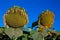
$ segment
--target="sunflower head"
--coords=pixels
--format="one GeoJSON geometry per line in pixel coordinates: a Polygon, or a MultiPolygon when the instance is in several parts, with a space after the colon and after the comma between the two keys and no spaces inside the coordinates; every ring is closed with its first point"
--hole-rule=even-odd
{"type": "Polygon", "coordinates": [[[51,28],[54,22],[54,16],[53,12],[52,12],[48,10],[48,11],[43,12],[39,17],[39,24],[48,28],[51,28]]]}
{"type": "Polygon", "coordinates": [[[27,24],[28,22],[28,17],[26,12],[25,9],[21,8],[17,6],[13,6],[15,7],[9,9],[4,16],[4,20],[5,24],[9,26],[10,27],[16,28],[21,27],[27,24]]]}

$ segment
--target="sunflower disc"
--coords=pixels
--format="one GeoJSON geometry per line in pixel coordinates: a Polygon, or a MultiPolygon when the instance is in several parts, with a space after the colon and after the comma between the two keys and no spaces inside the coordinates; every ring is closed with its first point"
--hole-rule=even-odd
{"type": "Polygon", "coordinates": [[[12,27],[16,28],[21,27],[27,24],[28,20],[28,18],[27,14],[23,8],[16,7],[10,8],[7,12],[4,17],[6,18],[4,18],[5,20],[6,25],[10,26],[8,27],[12,27]]]}
{"type": "Polygon", "coordinates": [[[46,27],[51,28],[54,22],[54,14],[50,11],[46,11],[44,12],[39,16],[39,20],[41,25],[46,27]]]}

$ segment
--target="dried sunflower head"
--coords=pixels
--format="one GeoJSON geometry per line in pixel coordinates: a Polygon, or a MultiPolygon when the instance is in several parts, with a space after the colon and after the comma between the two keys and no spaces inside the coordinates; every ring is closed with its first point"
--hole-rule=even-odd
{"type": "Polygon", "coordinates": [[[4,20],[5,24],[9,26],[10,27],[16,28],[21,27],[27,24],[28,22],[28,17],[26,11],[22,8],[17,7],[19,6],[14,6],[14,7],[9,9],[4,16],[4,20]]]}
{"type": "Polygon", "coordinates": [[[46,11],[42,13],[39,17],[39,23],[38,21],[39,25],[40,25],[44,26],[48,28],[51,28],[54,22],[54,16],[53,12],[49,11],[46,11]]]}

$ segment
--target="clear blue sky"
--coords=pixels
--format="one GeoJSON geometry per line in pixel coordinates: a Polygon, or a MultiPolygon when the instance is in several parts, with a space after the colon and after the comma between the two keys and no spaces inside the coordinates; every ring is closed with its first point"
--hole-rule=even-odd
{"type": "Polygon", "coordinates": [[[53,27],[58,31],[60,31],[60,0],[0,0],[0,26],[3,27],[4,25],[3,20],[3,16],[9,8],[14,6],[15,5],[19,6],[26,9],[26,10],[28,14],[29,19],[29,23],[28,23],[27,27],[29,27],[33,24],[31,23],[35,21],[38,19],[39,14],[43,11],[48,10],[46,9],[53,11],[55,15],[55,18],[53,27]]]}

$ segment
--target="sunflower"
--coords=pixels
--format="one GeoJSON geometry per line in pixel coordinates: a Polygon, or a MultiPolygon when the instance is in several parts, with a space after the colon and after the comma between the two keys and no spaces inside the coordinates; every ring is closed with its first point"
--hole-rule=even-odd
{"type": "Polygon", "coordinates": [[[39,17],[39,23],[38,21],[39,25],[41,25],[47,28],[51,28],[54,22],[54,16],[53,12],[52,12],[48,10],[48,11],[43,12],[39,17]]]}
{"type": "Polygon", "coordinates": [[[13,6],[15,7],[9,9],[4,16],[4,20],[5,24],[9,26],[10,27],[16,28],[21,27],[22,27],[28,23],[28,17],[26,11],[24,9],[17,6],[13,6]]]}

